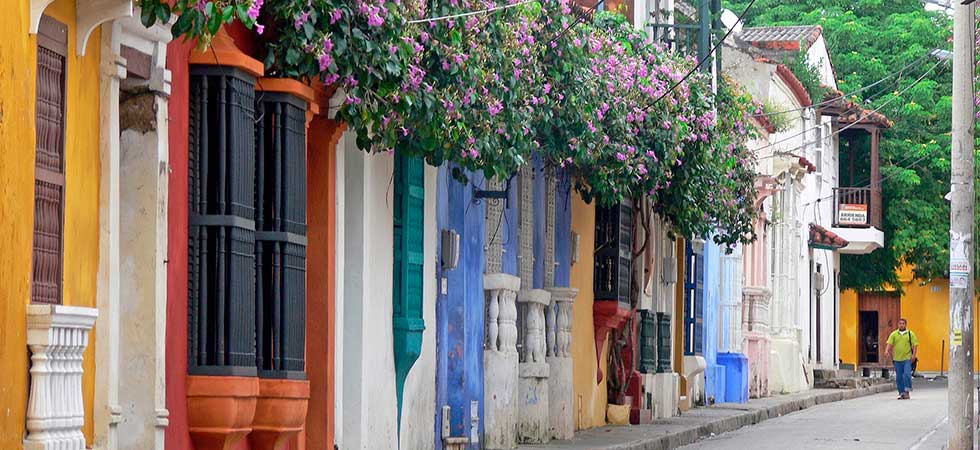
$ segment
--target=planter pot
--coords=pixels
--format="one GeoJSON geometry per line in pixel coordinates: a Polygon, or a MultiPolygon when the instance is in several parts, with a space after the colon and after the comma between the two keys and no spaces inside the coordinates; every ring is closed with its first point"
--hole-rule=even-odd
{"type": "Polygon", "coordinates": [[[195,446],[196,450],[231,450],[236,448],[252,430],[252,424],[256,410],[256,399],[259,393],[259,379],[251,377],[216,376],[187,376],[188,415],[190,434],[195,446]]]}
{"type": "Polygon", "coordinates": [[[623,405],[608,404],[607,407],[607,420],[610,425],[629,425],[631,405],[627,404],[623,405]]]}
{"type": "Polygon", "coordinates": [[[269,379],[259,379],[259,391],[254,420],[252,424],[252,432],[249,436],[253,450],[280,450],[303,429],[305,424],[310,394],[309,380],[269,379]]]}

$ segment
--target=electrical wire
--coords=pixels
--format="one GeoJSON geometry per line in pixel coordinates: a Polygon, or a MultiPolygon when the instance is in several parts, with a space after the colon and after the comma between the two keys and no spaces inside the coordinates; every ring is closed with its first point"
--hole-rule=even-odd
{"type": "Polygon", "coordinates": [[[678,86],[683,83],[705,63],[733,32],[737,24],[743,22],[744,18],[751,9],[756,0],[751,0],[738,17],[736,22],[729,29],[721,39],[713,45],[706,55],[677,82],[674,84],[653,102],[642,109],[643,112],[647,111],[658,103],[674,90],[678,86]]]}
{"type": "MultiPolygon", "coordinates": [[[[905,71],[915,65],[919,64],[931,54],[931,50],[898,70],[878,80],[871,84],[867,85],[849,93],[843,94],[840,97],[803,107],[784,110],[775,112],[752,114],[751,117],[760,117],[778,115],[805,110],[811,108],[815,108],[836,102],[841,98],[846,98],[851,97],[875,86],[897,75],[899,78],[895,80],[892,84],[896,84],[905,71]]],[[[886,95],[883,91],[882,95],[886,95]]]]}
{"type": "Polygon", "coordinates": [[[416,19],[407,21],[406,24],[431,23],[446,20],[450,20],[472,16],[474,15],[487,14],[538,1],[539,0],[526,0],[516,3],[498,6],[484,9],[449,15],[435,17],[422,19],[416,19]]]}
{"type": "MultiPolygon", "coordinates": [[[[887,105],[918,84],[930,73],[937,67],[946,61],[939,61],[931,67],[911,84],[871,111],[868,111],[858,119],[851,123],[831,133],[828,137],[838,135],[842,132],[856,125],[862,120],[868,117],[873,113],[877,113],[887,105]]],[[[758,158],[759,160],[781,156],[795,156],[791,152],[805,148],[811,142],[804,142],[803,144],[792,149],[774,152],[773,154],[758,158]]],[[[795,134],[753,150],[758,151],[764,150],[803,134],[824,125],[819,126],[807,129],[795,134]]]]}

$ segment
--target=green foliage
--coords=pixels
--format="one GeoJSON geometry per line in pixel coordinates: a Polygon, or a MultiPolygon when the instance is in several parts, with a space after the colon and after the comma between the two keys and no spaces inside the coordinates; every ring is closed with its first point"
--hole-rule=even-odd
{"type": "MultiPolygon", "coordinates": [[[[944,278],[948,265],[948,233],[949,207],[942,197],[949,191],[951,100],[951,75],[941,68],[926,76],[922,82],[880,110],[896,124],[884,133],[881,148],[883,188],[885,248],[863,256],[842,256],[841,288],[878,289],[887,285],[898,286],[896,270],[906,263],[914,266],[916,277],[923,279],[944,278]]],[[[748,16],[749,26],[814,24],[822,26],[835,69],[840,91],[852,92],[892,74],[897,76],[859,94],[866,108],[872,109],[886,102],[936,63],[931,57],[922,58],[932,48],[949,48],[947,41],[951,36],[951,19],[941,13],[926,11],[919,0],[817,0],[806,2],[786,2],[779,0],[757,0],[748,16]],[[902,67],[917,61],[914,66],[901,74],[902,67]]],[[[748,0],[726,1],[728,8],[741,12],[748,0]]]]}
{"type": "Polygon", "coordinates": [[[787,59],[785,63],[790,70],[801,83],[814,103],[819,103],[829,91],[826,87],[821,86],[821,80],[818,67],[814,62],[810,61],[807,52],[801,51],[799,54],[787,59]]]}
{"type": "Polygon", "coordinates": [[[789,116],[791,107],[783,104],[777,104],[767,99],[762,106],[762,111],[767,117],[777,132],[786,131],[791,124],[792,118],[789,116]]]}
{"type": "MultiPolygon", "coordinates": [[[[545,0],[525,4],[488,0],[437,2],[417,0],[270,0],[260,14],[263,0],[183,0],[178,20],[199,21],[207,25],[180,28],[184,35],[207,42],[226,17],[214,18],[227,7],[246,8],[247,16],[229,15],[258,28],[260,21],[271,28],[264,36],[266,74],[334,85],[346,95],[336,114],[357,134],[357,145],[364,150],[420,156],[433,165],[452,163],[460,168],[505,178],[536,157],[568,170],[582,195],[606,204],[644,196],[652,197],[658,213],[684,237],[703,236],[717,230],[716,242],[730,244],[753,239],[754,158],[745,145],[751,134],[747,115],[757,110],[750,98],[730,80],[721,82],[717,98],[713,96],[709,77],[698,71],[686,80],[684,75],[694,70],[694,60],[661,49],[618,13],[602,12],[570,29],[578,20],[570,0],[545,0]],[[459,14],[510,3],[510,7],[487,14],[459,14]],[[417,19],[437,16],[454,18],[432,21],[417,19]]],[[[160,0],[141,0],[144,6],[160,0]]]]}

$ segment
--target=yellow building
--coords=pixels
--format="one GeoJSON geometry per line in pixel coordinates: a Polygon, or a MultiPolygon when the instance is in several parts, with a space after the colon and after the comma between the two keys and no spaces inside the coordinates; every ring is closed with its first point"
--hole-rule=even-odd
{"type": "MultiPolygon", "coordinates": [[[[49,448],[57,437],[59,447],[73,450],[88,447],[115,448],[112,434],[120,417],[118,386],[119,357],[120,238],[120,173],[129,168],[120,159],[120,114],[120,81],[127,78],[127,63],[121,53],[138,60],[147,80],[152,70],[158,87],[169,91],[169,74],[160,71],[164,59],[153,60],[150,56],[164,54],[169,37],[158,29],[133,28],[133,0],[9,0],[0,21],[0,181],[0,285],[0,371],[5,379],[0,385],[0,448],[49,448]],[[55,400],[34,402],[32,398],[55,400]]],[[[139,142],[139,149],[156,157],[154,149],[166,151],[166,145],[155,147],[146,144],[166,142],[166,133],[159,139],[139,142]]],[[[159,104],[132,108],[136,114],[159,111],[159,104]]],[[[129,229],[138,228],[143,218],[133,213],[129,229]]],[[[165,105],[154,122],[165,124],[165,105]]],[[[130,260],[143,270],[144,265],[142,260],[130,260]]]]}
{"type": "Polygon", "coordinates": [[[597,359],[597,355],[593,309],[593,269],[592,258],[595,234],[595,205],[585,203],[577,192],[573,192],[571,231],[578,236],[578,247],[573,249],[573,263],[571,267],[571,287],[578,289],[578,296],[573,305],[572,345],[573,377],[574,389],[573,398],[576,429],[585,429],[605,425],[607,401],[607,383],[605,377],[601,382],[597,382],[597,361],[606,362],[608,351],[608,340],[603,346],[601,357],[597,359]]]}
{"type": "MultiPolygon", "coordinates": [[[[883,354],[888,331],[897,328],[897,318],[903,317],[908,320],[910,329],[915,332],[920,342],[917,371],[932,372],[947,371],[949,367],[948,355],[949,349],[949,279],[936,279],[924,284],[921,280],[913,280],[911,268],[906,267],[898,274],[904,293],[900,295],[895,291],[868,293],[860,293],[850,290],[842,293],[840,299],[840,357],[843,363],[852,364],[856,366],[879,364],[888,364],[883,354]],[[877,327],[872,324],[878,322],[877,327]]],[[[975,320],[980,317],[974,305],[975,320]]]]}
{"type": "MultiPolygon", "coordinates": [[[[92,87],[99,84],[99,29],[90,34],[85,56],[79,56],[76,22],[76,5],[74,0],[58,0],[43,10],[46,17],[40,24],[42,39],[50,39],[50,47],[66,46],[44,56],[51,56],[45,63],[61,59],[64,65],[64,89],[43,100],[37,98],[37,87],[44,82],[38,79],[38,34],[31,32],[33,2],[17,0],[0,17],[0,55],[5,67],[0,73],[0,140],[0,179],[4,180],[0,197],[0,227],[5,235],[0,241],[0,292],[4,303],[0,321],[0,342],[4,356],[0,368],[6,380],[0,388],[1,423],[0,448],[19,448],[23,443],[28,392],[27,309],[32,297],[32,269],[35,220],[35,169],[38,140],[36,105],[44,100],[61,106],[64,116],[49,118],[48,126],[61,127],[63,149],[49,148],[49,152],[63,154],[61,199],[63,209],[60,250],[60,291],[53,294],[65,305],[95,307],[99,246],[99,90],[92,87]]],[[[94,355],[94,332],[84,356],[85,441],[92,442],[93,433],[94,355]]]]}

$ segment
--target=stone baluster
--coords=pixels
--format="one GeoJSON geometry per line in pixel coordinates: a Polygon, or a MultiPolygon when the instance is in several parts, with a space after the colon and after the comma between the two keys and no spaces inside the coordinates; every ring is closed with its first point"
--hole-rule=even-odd
{"type": "Polygon", "coordinates": [[[24,450],[85,450],[85,438],[81,431],[84,421],[84,405],[82,396],[83,355],[88,342],[88,336],[98,314],[96,309],[92,308],[34,304],[28,306],[27,329],[27,344],[31,351],[31,383],[26,418],[28,435],[24,442],[24,450]]]}
{"type": "Polygon", "coordinates": [[[546,357],[552,357],[557,355],[555,350],[557,330],[556,329],[556,309],[554,303],[553,303],[545,307],[546,329],[546,357]]]}
{"type": "Polygon", "coordinates": [[[549,305],[549,314],[554,315],[553,319],[548,321],[548,335],[550,339],[553,337],[554,341],[549,343],[549,350],[554,348],[554,352],[549,352],[548,356],[565,357],[569,357],[569,350],[571,339],[571,309],[578,292],[578,290],[573,288],[550,288],[546,290],[551,294],[552,305],[549,305]]]}
{"type": "Polygon", "coordinates": [[[552,287],[546,289],[549,295],[550,303],[547,308],[549,313],[548,328],[548,335],[549,339],[547,360],[549,368],[548,372],[549,424],[552,437],[558,439],[570,439],[574,432],[574,412],[572,370],[572,362],[569,356],[569,349],[571,338],[571,307],[578,293],[578,289],[568,288],[556,288],[552,287]]]}
{"type": "Polygon", "coordinates": [[[544,322],[543,317],[543,305],[536,303],[529,303],[525,309],[526,317],[525,349],[527,349],[525,355],[524,362],[528,362],[537,363],[544,362],[543,341],[544,322]]]}
{"type": "Polygon", "coordinates": [[[487,302],[487,314],[486,349],[509,353],[516,353],[516,345],[518,337],[517,326],[517,313],[516,300],[521,280],[515,276],[502,273],[484,274],[484,286],[487,302]]]}
{"type": "Polygon", "coordinates": [[[486,273],[483,279],[483,285],[487,301],[486,340],[483,358],[484,366],[484,396],[486,400],[484,410],[485,437],[482,444],[489,449],[514,448],[517,444],[517,420],[519,357],[517,350],[518,332],[517,324],[518,312],[516,302],[522,279],[512,275],[503,273],[486,273]]]}

